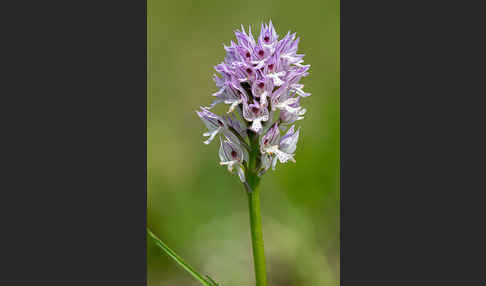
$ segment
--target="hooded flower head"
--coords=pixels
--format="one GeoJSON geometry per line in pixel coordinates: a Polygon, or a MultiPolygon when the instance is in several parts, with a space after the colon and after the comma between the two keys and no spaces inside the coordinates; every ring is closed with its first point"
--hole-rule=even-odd
{"type": "Polygon", "coordinates": [[[245,181],[245,173],[252,172],[262,175],[271,165],[274,170],[277,162],[285,163],[289,161],[295,162],[294,155],[300,131],[293,124],[282,137],[280,134],[281,130],[285,132],[286,127],[302,119],[307,110],[300,106],[300,99],[311,95],[304,91],[304,85],[300,83],[301,79],[309,74],[310,65],[303,65],[303,59],[304,55],[297,52],[300,39],[295,34],[289,32],[280,39],[271,21],[260,25],[260,33],[256,39],[253,35],[251,27],[246,30],[242,25],[241,30],[235,30],[236,40],[223,47],[226,53],[224,61],[214,67],[218,75],[212,76],[218,90],[212,95],[216,98],[209,107],[202,107],[197,113],[208,129],[203,135],[209,138],[203,142],[208,145],[217,135],[222,135],[219,155],[222,165],[227,165],[230,171],[236,169],[241,181],[245,181]],[[255,170],[244,167],[252,165],[248,155],[253,150],[259,150],[257,158],[258,165],[255,170]],[[218,116],[209,110],[221,103],[227,105],[225,116],[218,116]]]}

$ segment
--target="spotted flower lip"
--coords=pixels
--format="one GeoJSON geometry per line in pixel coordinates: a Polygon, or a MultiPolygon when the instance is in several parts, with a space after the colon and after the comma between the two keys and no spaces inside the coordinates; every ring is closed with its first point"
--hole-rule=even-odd
{"type": "Polygon", "coordinates": [[[254,172],[262,176],[270,167],[274,170],[277,162],[285,163],[289,161],[295,162],[295,151],[300,132],[293,124],[303,119],[306,109],[301,106],[301,98],[308,98],[311,94],[305,91],[301,79],[309,75],[310,65],[304,63],[304,54],[297,53],[300,39],[295,33],[287,32],[280,40],[272,21],[261,24],[259,35],[256,39],[250,26],[246,31],[243,26],[235,32],[236,39],[223,46],[226,53],[223,61],[214,67],[216,73],[213,77],[217,89],[213,94],[214,101],[207,107],[202,107],[197,113],[208,129],[203,135],[208,138],[203,143],[208,144],[219,134],[221,143],[219,155],[222,165],[227,165],[230,171],[236,169],[240,180],[244,181],[248,172],[254,172]],[[256,170],[250,170],[244,166],[250,166],[248,153],[257,149],[256,170]],[[218,104],[226,105],[224,116],[219,116],[209,110],[215,110],[218,104]],[[282,137],[280,133],[288,129],[282,137]]]}
{"type": "Polygon", "coordinates": [[[247,121],[252,122],[250,129],[258,133],[262,128],[262,121],[267,121],[269,118],[269,112],[266,106],[255,101],[255,102],[251,104],[247,104],[245,101],[243,104],[243,116],[247,121]]]}

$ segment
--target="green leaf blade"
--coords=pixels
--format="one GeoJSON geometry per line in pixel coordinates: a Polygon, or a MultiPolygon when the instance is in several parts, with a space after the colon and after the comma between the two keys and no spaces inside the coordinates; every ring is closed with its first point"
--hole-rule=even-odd
{"type": "Polygon", "coordinates": [[[185,270],[205,286],[219,286],[213,279],[206,275],[207,279],[205,278],[195,270],[189,265],[178,255],[172,250],[163,242],[148,228],[147,227],[147,232],[152,239],[154,240],[155,244],[161,248],[166,254],[174,260],[185,270]]]}

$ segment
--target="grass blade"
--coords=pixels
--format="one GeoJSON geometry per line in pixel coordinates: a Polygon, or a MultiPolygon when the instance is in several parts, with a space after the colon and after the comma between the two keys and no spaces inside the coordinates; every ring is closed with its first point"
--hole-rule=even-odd
{"type": "Polygon", "coordinates": [[[151,238],[153,239],[157,246],[158,246],[168,255],[174,260],[185,270],[201,283],[206,286],[219,286],[213,279],[208,276],[207,277],[208,279],[205,278],[200,274],[196,271],[189,265],[179,256],[164,243],[154,234],[153,234],[149,228],[147,228],[147,231],[151,238]]]}

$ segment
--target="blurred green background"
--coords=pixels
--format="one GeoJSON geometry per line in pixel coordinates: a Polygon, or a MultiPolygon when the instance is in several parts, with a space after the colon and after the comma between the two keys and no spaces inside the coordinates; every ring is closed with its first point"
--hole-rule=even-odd
{"type": "MultiPolygon", "coordinates": [[[[223,43],[227,44],[234,39],[233,31],[243,25],[251,25],[256,36],[259,32],[260,23],[272,19],[278,34],[283,37],[289,29],[300,36],[299,53],[306,54],[304,63],[311,64],[310,75],[302,80],[305,90],[313,95],[301,101],[307,111],[306,118],[298,123],[302,128],[295,159],[298,163],[278,164],[275,172],[270,171],[262,178],[261,189],[265,248],[270,285],[339,285],[339,161],[340,157],[339,54],[339,0],[308,1],[165,1],[147,0],[148,91],[147,100],[148,140],[147,223],[154,233],[199,271],[212,277],[222,286],[254,285],[247,198],[237,177],[229,174],[225,167],[218,165],[218,140],[207,146],[203,144],[204,126],[194,111],[201,105],[208,105],[212,100],[211,94],[218,90],[212,80],[213,67],[224,59],[223,43]]],[[[148,285],[200,285],[147,238],[147,267],[148,285]]]]}

